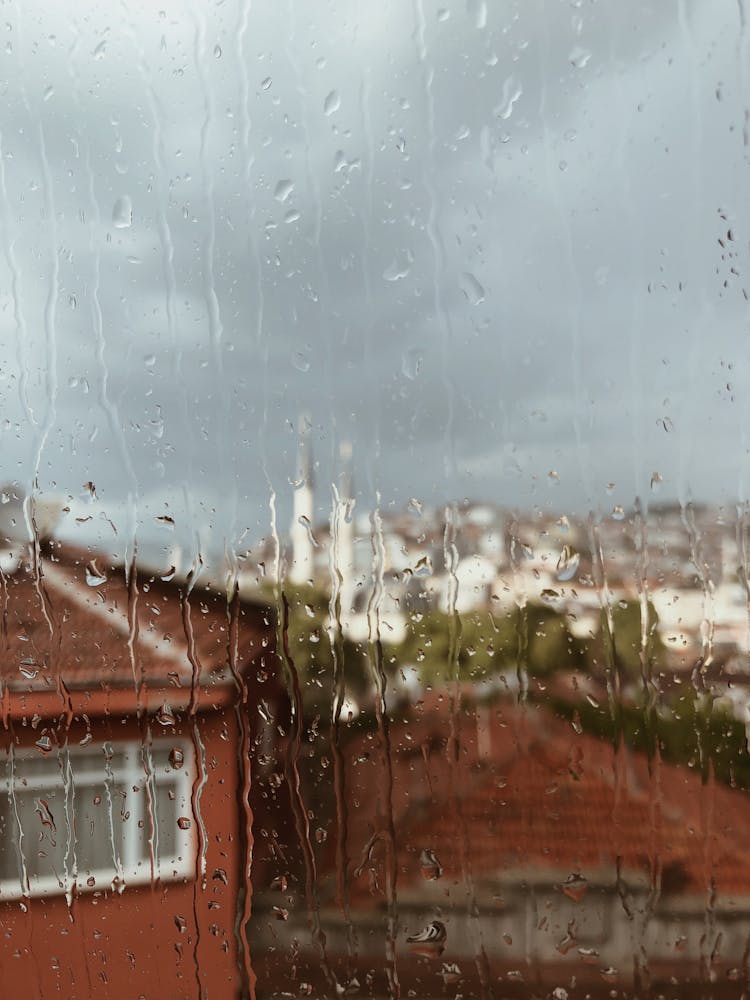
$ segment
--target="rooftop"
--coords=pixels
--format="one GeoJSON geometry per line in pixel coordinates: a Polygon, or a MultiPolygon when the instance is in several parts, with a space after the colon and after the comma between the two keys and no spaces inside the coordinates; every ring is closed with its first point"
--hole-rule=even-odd
{"type": "Polygon", "coordinates": [[[144,706],[151,706],[168,691],[171,704],[218,698],[220,689],[230,689],[249,663],[262,655],[274,628],[271,610],[244,600],[230,604],[226,594],[213,588],[136,572],[129,574],[123,566],[111,565],[87,552],[53,542],[46,544],[37,560],[30,545],[6,551],[0,565],[0,671],[6,708],[52,705],[50,698],[57,700],[58,711],[72,699],[82,710],[93,711],[90,702],[98,693],[108,696],[111,708],[139,699],[144,706]]]}

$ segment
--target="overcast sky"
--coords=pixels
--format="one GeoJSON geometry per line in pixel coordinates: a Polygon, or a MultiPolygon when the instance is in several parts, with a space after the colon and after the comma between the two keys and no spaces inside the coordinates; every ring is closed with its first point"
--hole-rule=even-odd
{"type": "Polygon", "coordinates": [[[310,415],[321,512],[327,506],[340,442],[352,441],[358,503],[444,502],[463,497],[571,510],[606,509],[651,495],[652,474],[662,477],[660,497],[744,500],[750,488],[750,353],[748,343],[750,172],[746,111],[750,97],[750,50],[738,0],[651,2],[597,0],[308,2],[107,3],[26,1],[3,8],[0,209],[0,445],[4,478],[79,497],[86,481],[96,484],[95,521],[106,513],[125,536],[137,517],[144,546],[159,540],[161,514],[172,514],[182,537],[210,523],[216,544],[253,541],[269,531],[269,496],[275,490],[281,528],[288,526],[299,413],[310,415]]]}

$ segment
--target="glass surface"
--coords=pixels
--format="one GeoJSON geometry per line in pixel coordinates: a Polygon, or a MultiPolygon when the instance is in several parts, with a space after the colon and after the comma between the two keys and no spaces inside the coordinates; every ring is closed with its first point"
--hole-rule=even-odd
{"type": "Polygon", "coordinates": [[[153,769],[148,786],[138,762],[140,747],[135,742],[129,748],[63,751],[58,759],[14,755],[3,793],[3,838],[0,850],[0,890],[5,898],[18,898],[26,894],[41,895],[58,891],[85,891],[103,885],[111,889],[125,879],[139,880],[154,867],[161,878],[173,876],[186,867],[181,858],[191,850],[190,839],[178,827],[178,804],[184,810],[189,798],[186,778],[170,768],[166,750],[161,748],[152,756],[153,769]]]}
{"type": "Polygon", "coordinates": [[[662,998],[740,997],[750,991],[750,526],[748,409],[750,49],[746,0],[426,0],[316,4],[251,0],[173,4],[6,2],[0,32],[0,994],[47,997],[662,998]]]}

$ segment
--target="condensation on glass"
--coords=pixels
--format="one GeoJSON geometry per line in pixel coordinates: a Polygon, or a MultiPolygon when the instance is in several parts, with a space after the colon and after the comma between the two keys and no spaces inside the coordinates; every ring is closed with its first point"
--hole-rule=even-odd
{"type": "Polygon", "coordinates": [[[546,997],[737,997],[750,989],[750,758],[750,515],[748,505],[748,177],[750,132],[748,11],[743,0],[657,4],[578,0],[345,3],[93,4],[23,2],[2,7],[0,148],[0,991],[32,997],[546,997]]]}

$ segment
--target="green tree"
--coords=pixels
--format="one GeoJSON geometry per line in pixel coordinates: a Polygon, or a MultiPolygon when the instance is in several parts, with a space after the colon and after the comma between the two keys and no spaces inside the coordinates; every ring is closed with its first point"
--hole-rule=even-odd
{"type": "MultiPolygon", "coordinates": [[[[284,591],[288,610],[287,633],[289,653],[293,668],[297,673],[304,702],[325,718],[330,710],[336,656],[346,692],[357,696],[370,687],[370,675],[366,649],[360,644],[339,636],[334,653],[329,632],[329,598],[322,590],[309,586],[292,587],[285,584],[284,591]]],[[[275,593],[268,596],[276,603],[278,598],[275,593]]],[[[280,644],[279,655],[283,652],[280,644]]]]}
{"type": "Polygon", "coordinates": [[[528,645],[528,671],[535,676],[547,676],[560,670],[573,670],[581,666],[585,655],[583,646],[572,634],[563,615],[544,605],[530,604],[526,610],[528,645]]]}
{"type": "Polygon", "coordinates": [[[640,601],[630,599],[617,602],[612,611],[612,633],[610,638],[605,614],[602,612],[598,632],[590,647],[590,664],[596,672],[604,672],[610,665],[610,659],[624,680],[641,681],[644,664],[650,672],[661,669],[665,665],[667,651],[659,631],[659,617],[652,603],[648,602],[644,645],[642,638],[642,618],[640,601]],[[645,653],[645,665],[641,660],[645,653]]]}
{"type": "MultiPolygon", "coordinates": [[[[546,606],[530,604],[522,612],[515,606],[498,614],[483,609],[460,615],[453,626],[459,630],[458,647],[458,676],[464,680],[479,680],[488,679],[508,669],[516,669],[522,658],[531,674],[545,676],[558,670],[575,669],[583,660],[584,652],[580,644],[571,634],[564,617],[546,606]]],[[[452,674],[451,617],[443,612],[432,610],[412,617],[406,639],[396,651],[396,660],[403,665],[416,664],[420,666],[422,679],[426,682],[445,682],[452,674]]]]}

